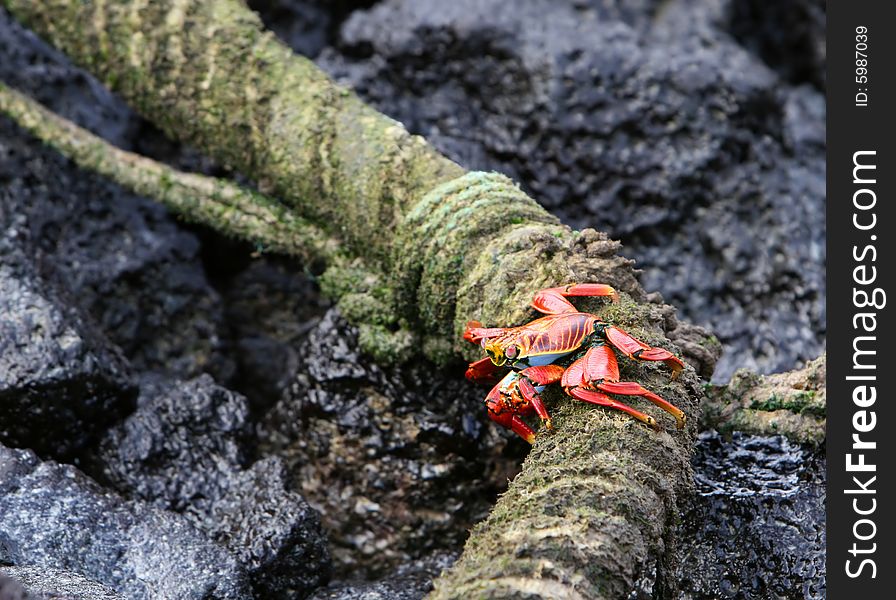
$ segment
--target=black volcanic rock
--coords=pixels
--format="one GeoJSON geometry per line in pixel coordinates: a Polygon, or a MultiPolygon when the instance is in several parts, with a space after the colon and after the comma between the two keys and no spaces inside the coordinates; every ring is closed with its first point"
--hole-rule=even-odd
{"type": "Polygon", "coordinates": [[[455,553],[438,553],[405,563],[384,577],[374,581],[360,581],[362,580],[336,582],[317,591],[309,600],[422,600],[433,588],[432,581],[445,569],[451,566],[458,559],[455,553]]]}
{"type": "Polygon", "coordinates": [[[128,141],[139,129],[138,120],[124,102],[80,69],[73,67],[67,57],[13,19],[4,9],[0,9],[0,55],[3,59],[0,63],[0,80],[36,99],[57,113],[93,131],[116,144],[130,149],[128,141]]]}
{"type": "Polygon", "coordinates": [[[224,355],[220,300],[206,279],[199,257],[199,246],[196,236],[181,229],[160,204],[127,192],[97,175],[81,172],[69,162],[14,127],[5,118],[0,120],[0,170],[1,210],[14,216],[13,235],[31,240],[27,256],[38,264],[41,275],[68,292],[65,303],[91,319],[111,342],[119,346],[136,369],[166,372],[182,378],[197,375],[206,369],[223,378],[231,376],[235,367],[224,355]],[[35,177],[42,185],[32,185],[35,177]]]}
{"type": "Polygon", "coordinates": [[[374,4],[378,0],[250,0],[246,3],[261,17],[266,27],[272,30],[282,39],[291,45],[298,53],[311,58],[315,57],[325,48],[333,43],[338,33],[338,25],[354,10],[374,4]]]}
{"type": "Polygon", "coordinates": [[[822,0],[789,0],[771,3],[760,0],[732,0],[729,4],[730,17],[728,30],[745,47],[753,52],[790,82],[798,84],[809,83],[824,90],[825,82],[826,44],[826,3],[822,0]]]}
{"type": "Polygon", "coordinates": [[[161,508],[182,512],[191,507],[201,512],[207,510],[208,505],[223,494],[234,471],[243,469],[248,463],[247,446],[250,436],[245,400],[237,394],[216,385],[210,376],[205,375],[190,381],[173,385],[159,381],[144,382],[138,409],[118,426],[111,429],[102,441],[96,461],[101,472],[96,473],[99,479],[109,482],[122,493],[147,501],[161,508]]]}
{"type": "Polygon", "coordinates": [[[328,541],[322,532],[319,514],[297,493],[290,490],[281,458],[271,457],[255,462],[248,470],[235,472],[225,493],[212,503],[207,513],[201,516],[200,526],[232,551],[249,572],[256,598],[304,598],[319,586],[328,582],[332,571],[328,541]]]}
{"type": "Polygon", "coordinates": [[[0,187],[0,442],[8,445],[32,448],[44,456],[70,457],[97,437],[105,427],[131,410],[136,387],[132,384],[127,364],[115,347],[72,307],[69,299],[41,276],[33,258],[33,249],[22,215],[12,213],[16,206],[11,196],[14,191],[0,187]]]}
{"type": "Polygon", "coordinates": [[[94,462],[98,477],[129,497],[145,501],[157,507],[180,513],[199,529],[228,548],[250,575],[255,592],[265,597],[302,597],[329,578],[330,566],[326,540],[321,533],[319,517],[300,495],[287,489],[281,461],[273,457],[249,465],[251,430],[246,399],[215,384],[211,377],[205,376],[167,388],[156,383],[146,383],[137,411],[108,433],[94,462]]]}
{"type": "Polygon", "coordinates": [[[734,434],[731,440],[725,440],[713,431],[701,434],[694,463],[698,493],[677,534],[685,542],[681,548],[680,572],[676,574],[683,597],[697,599],[752,598],[825,599],[825,462],[823,451],[791,443],[781,436],[768,437],[734,434]]]}
{"type": "Polygon", "coordinates": [[[229,277],[220,277],[226,319],[235,340],[234,355],[238,370],[236,389],[248,397],[252,414],[262,414],[278,401],[288,389],[305,354],[317,351],[316,347],[307,341],[307,336],[331,303],[320,296],[315,284],[302,270],[303,266],[288,258],[273,256],[262,256],[229,277]]]}
{"type": "Polygon", "coordinates": [[[0,567],[0,600],[124,600],[122,596],[108,587],[69,571],[40,567],[0,567]]]}
{"type": "MultiPolygon", "coordinates": [[[[277,381],[263,363],[264,348],[256,361],[231,358],[230,327],[224,317],[224,303],[206,277],[204,259],[210,260],[214,272],[243,248],[210,257],[201,255],[200,237],[182,227],[157,203],[134,195],[94,174],[84,173],[0,117],[0,213],[4,236],[0,304],[0,375],[0,426],[8,443],[32,447],[49,456],[83,459],[88,444],[133,409],[138,380],[145,401],[134,415],[105,435],[106,465],[91,451],[89,467],[132,499],[149,501],[178,523],[191,524],[206,545],[213,540],[226,547],[224,563],[234,561],[258,595],[303,596],[329,577],[328,553],[316,514],[298,494],[286,490],[281,463],[274,458],[251,463],[253,432],[245,399],[203,377],[181,385],[176,381],[208,371],[223,382],[234,379],[239,361],[246,388],[263,387],[262,398],[278,392],[292,376],[284,370],[277,381]],[[63,385],[55,391],[23,369],[39,370],[41,365],[63,385]],[[45,347],[54,343],[70,352],[58,359],[45,347]],[[35,290],[26,296],[17,289],[26,284],[35,290]],[[21,343],[30,334],[28,347],[21,343]]],[[[189,150],[166,141],[110,92],[0,10],[0,35],[0,78],[122,147],[157,156],[181,168],[208,172],[216,167],[189,150]]],[[[315,291],[284,273],[284,296],[318,298],[315,291]]],[[[170,561],[191,560],[187,539],[178,539],[167,548],[170,561]]],[[[236,329],[242,347],[253,347],[243,319],[236,329]]],[[[26,546],[15,562],[25,564],[32,559],[26,546]]],[[[238,270],[251,263],[248,253],[235,263],[238,270]]],[[[0,533],[0,557],[9,553],[0,533]]]]}
{"type": "Polygon", "coordinates": [[[10,449],[0,446],[0,535],[9,551],[6,561],[18,566],[33,566],[71,571],[108,586],[129,598],[240,599],[248,595],[247,574],[228,551],[211,541],[181,516],[152,507],[142,502],[129,501],[100,487],[74,467],[41,461],[31,451],[10,449]]]}
{"type": "MultiPolygon", "coordinates": [[[[200,261],[198,237],[178,226],[175,219],[157,202],[134,195],[96,174],[84,172],[15,127],[4,117],[0,118],[0,189],[5,189],[4,202],[11,212],[20,215],[34,242],[34,254],[49,277],[71,292],[70,301],[95,320],[109,339],[118,345],[136,368],[169,372],[179,377],[191,377],[207,370],[223,381],[232,375],[234,366],[225,355],[219,298],[207,281],[200,261]]],[[[167,161],[189,170],[208,170],[207,162],[169,142],[87,73],[71,65],[66,57],[0,11],[0,80],[32,96],[55,111],[124,148],[145,153],[163,152],[167,161]]]]}

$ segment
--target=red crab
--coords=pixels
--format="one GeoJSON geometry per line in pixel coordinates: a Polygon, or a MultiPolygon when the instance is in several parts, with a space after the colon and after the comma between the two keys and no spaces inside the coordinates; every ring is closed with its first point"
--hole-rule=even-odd
{"type": "Polygon", "coordinates": [[[491,419],[516,433],[530,443],[534,443],[535,433],[520,417],[537,413],[546,429],[552,429],[552,421],[539,394],[546,385],[559,382],[568,395],[587,402],[620,410],[659,431],[659,426],[653,418],[606,395],[640,396],[652,402],[675,417],[678,429],[684,427],[685,415],[680,409],[634,382],[621,382],[614,348],[633,359],[665,362],[672,370],[673,380],[684,367],[683,362],[665,349],[652,347],[592,314],[580,312],[565,298],[571,297],[602,296],[616,300],[618,294],[608,285],[584,283],[544,289],[536,293],[531,306],[547,315],[522,326],[505,328],[486,328],[476,321],[468,322],[464,340],[483,346],[488,357],[470,364],[465,375],[472,381],[494,381],[500,366],[512,369],[490,391],[485,401],[491,419]]]}

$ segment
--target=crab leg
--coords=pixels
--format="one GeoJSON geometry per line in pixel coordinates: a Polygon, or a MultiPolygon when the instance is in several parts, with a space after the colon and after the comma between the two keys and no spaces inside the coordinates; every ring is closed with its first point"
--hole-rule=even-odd
{"type": "Polygon", "coordinates": [[[553,364],[529,367],[518,372],[527,378],[532,382],[539,386],[543,386],[560,381],[565,370],[562,366],[553,364]]]}
{"type": "Polygon", "coordinates": [[[589,387],[595,388],[608,393],[624,395],[640,396],[650,401],[675,417],[678,430],[684,427],[686,417],[682,411],[658,395],[647,390],[637,383],[631,382],[620,382],[618,364],[615,354],[612,349],[607,346],[598,346],[589,350],[583,358],[584,362],[583,379],[589,387]]]}
{"type": "Polygon", "coordinates": [[[496,365],[487,357],[471,363],[467,367],[465,375],[468,380],[476,382],[487,383],[493,383],[498,380],[497,373],[502,369],[496,365]]]}
{"type": "Polygon", "coordinates": [[[530,444],[534,444],[535,440],[535,432],[516,414],[508,412],[498,414],[489,412],[489,416],[492,420],[506,428],[510,429],[530,444]]]}
{"type": "Polygon", "coordinates": [[[601,392],[588,388],[588,382],[585,378],[585,368],[588,361],[588,355],[575,361],[564,373],[560,383],[568,395],[583,401],[619,410],[628,414],[655,429],[660,428],[651,416],[645,414],[609,397],[601,392]]]}
{"type": "Polygon", "coordinates": [[[501,389],[504,384],[503,380],[495,385],[486,398],[486,404],[489,416],[493,421],[506,428],[510,429],[529,443],[534,445],[535,437],[535,433],[513,410],[506,407],[503,402],[501,396],[501,389]]]}
{"type": "Polygon", "coordinates": [[[544,386],[559,381],[563,375],[564,369],[558,365],[546,365],[526,368],[519,372],[511,371],[500,382],[495,385],[486,397],[486,404],[491,420],[511,430],[530,443],[534,443],[535,433],[520,417],[520,413],[529,414],[533,411],[540,417],[545,428],[551,429],[552,425],[550,417],[538,391],[544,386]]]}
{"type": "Polygon", "coordinates": [[[547,429],[553,429],[552,421],[538,391],[533,383],[540,387],[560,381],[564,372],[564,368],[558,365],[545,365],[529,367],[519,372],[521,376],[517,383],[519,390],[542,421],[543,426],[547,429]]]}
{"type": "Polygon", "coordinates": [[[603,392],[622,395],[640,396],[650,401],[675,417],[677,428],[681,429],[685,423],[685,416],[682,411],[658,395],[651,392],[634,382],[620,382],[618,364],[615,354],[612,349],[607,346],[598,346],[589,349],[586,355],[571,365],[563,377],[562,384],[569,394],[580,399],[584,399],[581,394],[577,394],[576,390],[594,391],[599,390],[603,392]]]}
{"type": "Polygon", "coordinates": [[[626,413],[638,420],[643,422],[659,432],[660,427],[652,417],[615,400],[600,392],[579,388],[572,388],[566,391],[571,396],[580,400],[598,405],[616,409],[626,413]]]}
{"type": "Polygon", "coordinates": [[[594,386],[605,392],[622,395],[639,396],[644,398],[661,408],[675,417],[677,429],[682,429],[686,421],[686,417],[682,411],[661,397],[647,390],[638,384],[633,382],[603,382],[594,386]]]}
{"type": "Polygon", "coordinates": [[[614,326],[607,326],[604,331],[605,338],[614,346],[630,358],[641,360],[656,361],[664,361],[672,370],[673,381],[684,367],[684,363],[669,351],[661,348],[654,348],[638,340],[626,332],[614,326]]]}
{"type": "Polygon", "coordinates": [[[487,328],[483,327],[481,322],[476,321],[467,322],[465,331],[463,335],[464,339],[469,342],[475,344],[480,344],[481,340],[485,338],[489,338],[498,336],[506,332],[507,328],[487,328]]]}
{"type": "Polygon", "coordinates": [[[577,312],[577,309],[565,298],[570,297],[593,297],[608,296],[615,302],[618,297],[617,292],[610,286],[602,284],[572,284],[564,286],[543,289],[536,294],[531,304],[533,308],[545,314],[560,314],[568,312],[577,312]]]}

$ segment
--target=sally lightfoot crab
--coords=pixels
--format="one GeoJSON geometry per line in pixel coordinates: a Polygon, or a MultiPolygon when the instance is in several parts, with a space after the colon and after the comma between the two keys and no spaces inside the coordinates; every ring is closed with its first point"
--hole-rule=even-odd
{"type": "Polygon", "coordinates": [[[534,414],[540,418],[545,429],[552,429],[552,422],[540,395],[545,386],[559,382],[567,394],[582,401],[620,410],[655,429],[661,429],[654,418],[606,395],[642,396],[672,415],[679,429],[685,425],[685,415],[680,409],[636,383],[621,381],[615,350],[632,359],[665,362],[672,370],[673,380],[684,367],[682,361],[665,349],[651,347],[593,314],[580,312],[566,299],[570,297],[610,297],[614,302],[618,296],[612,287],[601,284],[584,283],[544,289],[536,293],[531,306],[546,315],[522,326],[505,328],[487,328],[477,321],[468,322],[464,335],[465,340],[482,346],[488,356],[469,365],[466,375],[472,381],[494,381],[501,367],[512,369],[492,389],[486,397],[486,405],[491,419],[516,433],[532,444],[536,434],[521,417],[534,414]]]}

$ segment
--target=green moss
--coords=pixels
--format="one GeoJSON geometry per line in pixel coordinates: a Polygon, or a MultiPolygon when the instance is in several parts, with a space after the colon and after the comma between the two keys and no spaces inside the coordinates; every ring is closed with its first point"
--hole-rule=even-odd
{"type": "Polygon", "coordinates": [[[377,363],[387,365],[398,364],[411,359],[419,343],[413,334],[406,330],[391,331],[385,327],[367,323],[363,323],[358,326],[358,342],[361,350],[372,357],[377,363]]]}
{"type": "MultiPolygon", "coordinates": [[[[508,245],[500,241],[500,234],[525,224],[556,223],[556,219],[548,214],[505,176],[493,173],[472,172],[437,187],[421,199],[406,216],[397,237],[393,252],[393,287],[396,291],[399,311],[412,325],[429,333],[450,338],[456,334],[456,307],[466,293],[480,298],[480,290],[463,288],[463,282],[478,278],[476,271],[483,264],[490,273],[496,264],[494,260],[508,251],[508,245]]],[[[504,295],[494,306],[518,306],[516,298],[504,295]]],[[[528,298],[521,306],[528,304],[528,298]]]]}
{"type": "MultiPolygon", "coordinates": [[[[425,336],[423,343],[423,351],[424,355],[438,365],[447,365],[457,361],[457,356],[454,350],[454,346],[450,341],[440,337],[430,336],[425,336]]],[[[462,372],[458,370],[458,375],[462,372]]]]}
{"type": "Polygon", "coordinates": [[[768,411],[786,410],[798,414],[804,413],[824,415],[824,407],[818,407],[811,404],[817,392],[810,390],[804,390],[781,396],[774,394],[763,400],[753,400],[749,406],[750,409],[768,411]]]}
{"type": "Polygon", "coordinates": [[[344,317],[353,324],[365,324],[376,325],[384,327],[394,325],[396,320],[394,313],[390,306],[379,300],[369,293],[347,293],[340,298],[337,305],[344,317]]]}
{"type": "Polygon", "coordinates": [[[712,334],[707,337],[702,338],[699,343],[702,347],[712,349],[721,347],[722,345],[719,339],[714,335],[712,334]]]}

